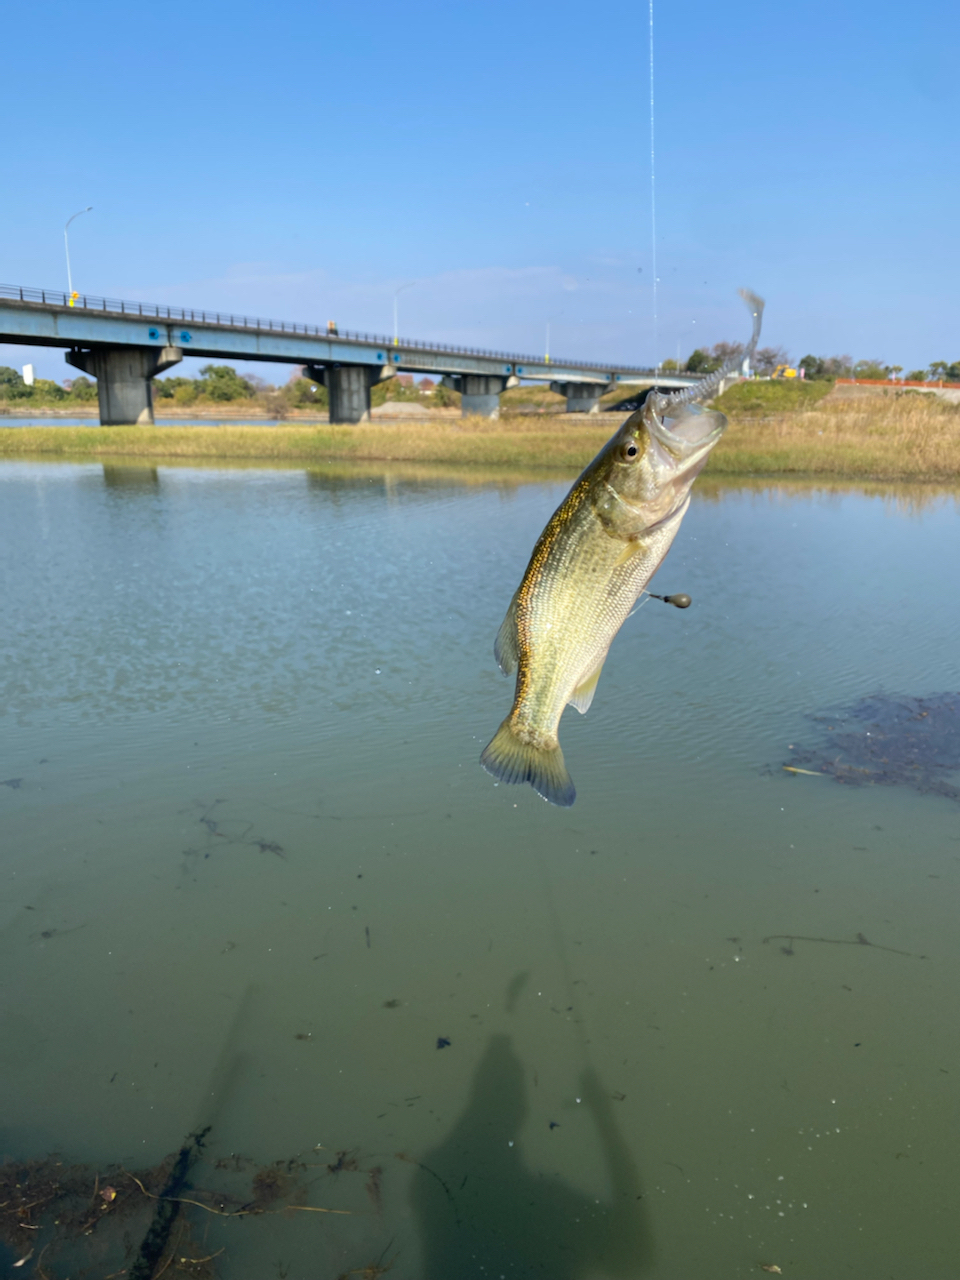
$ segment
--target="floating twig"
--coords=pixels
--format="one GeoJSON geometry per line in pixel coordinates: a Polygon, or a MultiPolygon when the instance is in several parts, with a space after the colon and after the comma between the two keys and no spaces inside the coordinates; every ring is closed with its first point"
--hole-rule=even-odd
{"type": "MultiPolygon", "coordinates": [[[[798,940],[824,943],[836,945],[866,946],[911,958],[926,959],[926,955],[913,953],[869,941],[862,933],[858,933],[855,939],[833,939],[825,937],[820,937],[800,935],[770,935],[761,939],[764,944],[777,940],[787,941],[791,944],[798,940]]],[[[782,948],[788,955],[793,953],[782,948]]]]}
{"type": "Polygon", "coordinates": [[[255,1207],[232,1210],[221,1209],[190,1198],[158,1195],[148,1191],[137,1177],[125,1169],[124,1171],[138,1186],[145,1196],[155,1200],[191,1205],[218,1216],[231,1217],[238,1217],[302,1211],[327,1213],[350,1216],[353,1212],[322,1207],[298,1205],[289,1205],[277,1210],[267,1210],[255,1207]]]}

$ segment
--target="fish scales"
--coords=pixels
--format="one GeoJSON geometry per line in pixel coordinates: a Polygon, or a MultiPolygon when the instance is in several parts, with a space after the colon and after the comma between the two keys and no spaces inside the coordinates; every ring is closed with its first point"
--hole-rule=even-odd
{"type": "MultiPolygon", "coordinates": [[[[558,740],[558,724],[567,703],[587,712],[610,644],[667,553],[689,505],[689,489],[727,425],[722,413],[702,410],[698,402],[714,394],[729,364],[691,389],[669,396],[653,391],[582,473],[541,534],[499,633],[494,651],[503,672],[517,675],[513,708],[480,758],[484,768],[505,783],[529,782],[546,800],[559,805],[572,805],[576,795],[558,740]]],[[[755,318],[747,358],[753,354],[759,335],[763,303],[752,294],[742,293],[755,318]]]]}

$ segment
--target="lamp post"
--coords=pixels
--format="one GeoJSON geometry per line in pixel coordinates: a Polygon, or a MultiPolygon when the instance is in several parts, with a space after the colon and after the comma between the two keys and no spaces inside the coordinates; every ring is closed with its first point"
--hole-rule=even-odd
{"type": "Polygon", "coordinates": [[[409,282],[402,285],[395,291],[393,303],[394,323],[394,340],[393,345],[398,347],[398,296],[404,290],[414,286],[418,282],[409,282]]]}
{"type": "Polygon", "coordinates": [[[65,249],[68,280],[68,292],[72,298],[73,291],[71,270],[69,253],[68,230],[70,223],[77,217],[84,213],[92,210],[92,206],[88,206],[74,214],[68,219],[65,225],[64,230],[65,249]]]}

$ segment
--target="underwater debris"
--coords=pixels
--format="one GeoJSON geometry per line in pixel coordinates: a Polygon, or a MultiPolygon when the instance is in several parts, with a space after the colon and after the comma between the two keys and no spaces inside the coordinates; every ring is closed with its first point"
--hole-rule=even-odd
{"type": "Polygon", "coordinates": [[[813,942],[838,945],[864,946],[911,958],[927,959],[926,955],[914,953],[880,944],[874,943],[867,939],[862,932],[858,932],[854,939],[838,939],[816,936],[792,935],[770,935],[762,939],[763,944],[782,940],[787,942],[787,946],[781,946],[780,950],[782,954],[790,956],[796,954],[792,944],[796,941],[813,942]]]}
{"type": "Polygon", "coordinates": [[[366,1190],[375,1212],[379,1214],[382,1210],[382,1179],[383,1171],[382,1166],[376,1166],[370,1169],[366,1186],[366,1190]]]}
{"type": "Polygon", "coordinates": [[[960,693],[944,693],[921,697],[875,693],[850,706],[811,716],[814,721],[825,726],[824,741],[816,748],[794,748],[795,755],[781,767],[792,774],[811,773],[830,776],[846,785],[907,785],[924,794],[934,794],[960,801],[960,693]]]}
{"type": "Polygon", "coordinates": [[[186,812],[201,810],[197,821],[206,831],[206,841],[199,847],[190,846],[182,850],[184,858],[208,859],[215,852],[226,846],[241,846],[254,849],[261,853],[271,853],[285,861],[287,856],[283,845],[276,841],[264,838],[254,833],[255,823],[245,819],[233,819],[220,816],[215,813],[219,806],[229,803],[223,797],[208,803],[197,801],[186,812]]]}
{"type": "MultiPolygon", "coordinates": [[[[154,1218],[142,1242],[138,1256],[129,1272],[130,1280],[151,1280],[160,1261],[166,1250],[170,1235],[180,1211],[179,1193],[185,1186],[190,1169],[203,1147],[205,1138],[211,1129],[208,1125],[203,1130],[190,1134],[175,1157],[169,1176],[160,1195],[154,1196],[157,1202],[154,1218]]],[[[150,1195],[140,1182],[141,1190],[150,1195]]]]}
{"type": "MultiPolygon", "coordinates": [[[[207,1129],[190,1134],[180,1149],[151,1168],[132,1171],[119,1164],[100,1166],[69,1163],[57,1157],[0,1164],[0,1255],[6,1247],[36,1280],[63,1280],[66,1276],[90,1275],[141,1280],[156,1280],[161,1275],[190,1275],[199,1280],[215,1280],[215,1260],[224,1249],[213,1252],[193,1238],[190,1219],[198,1212],[236,1219],[298,1212],[349,1215],[351,1210],[327,1208],[301,1203],[306,1191],[303,1175],[321,1166],[303,1163],[299,1155],[264,1165],[237,1154],[207,1164],[203,1145],[207,1129]],[[198,1187],[197,1173],[205,1167],[207,1175],[220,1170],[220,1191],[198,1187]]],[[[358,1161],[345,1160],[343,1168],[359,1167],[358,1161]]],[[[371,1171],[378,1189],[380,1169],[371,1171]]]]}

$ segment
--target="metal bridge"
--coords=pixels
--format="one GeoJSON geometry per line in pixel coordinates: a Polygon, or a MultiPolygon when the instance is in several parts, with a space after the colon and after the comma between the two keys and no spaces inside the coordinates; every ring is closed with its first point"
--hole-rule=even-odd
{"type": "Polygon", "coordinates": [[[189,354],[212,359],[230,358],[304,365],[308,377],[328,387],[331,422],[357,422],[369,419],[371,386],[400,372],[436,374],[462,394],[463,413],[498,417],[500,392],[525,380],[550,382],[552,389],[567,397],[567,412],[597,412],[601,396],[619,383],[685,386],[697,380],[694,376],[659,376],[654,369],[576,360],[562,360],[352,332],[288,322],[0,284],[0,342],[66,348],[66,362],[97,378],[101,424],[106,425],[154,422],[151,379],[189,354]]]}

